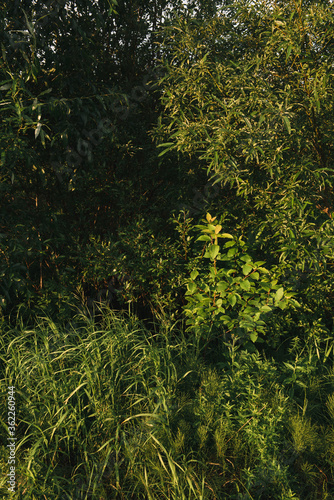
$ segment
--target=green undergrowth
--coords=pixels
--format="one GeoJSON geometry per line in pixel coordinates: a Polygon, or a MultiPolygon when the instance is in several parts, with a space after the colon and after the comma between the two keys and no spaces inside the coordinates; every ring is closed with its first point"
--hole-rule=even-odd
{"type": "MultiPolygon", "coordinates": [[[[221,343],[200,352],[180,324],[156,326],[150,330],[131,315],[117,315],[109,309],[102,309],[99,324],[84,315],[78,315],[66,327],[47,318],[37,318],[34,328],[28,329],[23,326],[3,328],[1,339],[1,387],[15,386],[17,430],[16,465],[17,492],[12,497],[16,499],[39,500],[43,498],[60,500],[145,499],[204,499],[333,499],[334,427],[334,372],[329,355],[325,363],[318,347],[306,349],[303,339],[289,340],[284,363],[257,352],[248,352],[240,346],[221,343]]],[[[0,447],[1,468],[6,472],[8,453],[5,438],[0,447]]],[[[1,398],[2,435],[6,436],[6,398],[1,398]]],[[[0,485],[2,499],[7,495],[6,477],[3,473],[0,485]]]]}

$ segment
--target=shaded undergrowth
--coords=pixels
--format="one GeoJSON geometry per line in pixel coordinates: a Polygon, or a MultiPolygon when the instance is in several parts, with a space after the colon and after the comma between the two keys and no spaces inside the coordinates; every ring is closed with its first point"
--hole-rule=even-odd
{"type": "MultiPolygon", "coordinates": [[[[21,327],[4,329],[1,339],[1,383],[3,387],[15,386],[18,428],[16,455],[17,499],[164,499],[305,499],[330,498],[333,493],[334,425],[334,373],[328,358],[325,365],[316,351],[306,350],[301,341],[291,343],[283,364],[256,352],[250,353],[227,344],[215,345],[215,356],[208,350],[202,354],[177,324],[148,329],[133,316],[120,315],[104,309],[99,324],[81,314],[65,327],[47,318],[38,318],[33,329],[21,327]]],[[[7,471],[8,451],[4,439],[0,452],[2,470],[7,471]]],[[[6,399],[1,400],[2,435],[6,435],[6,399]]],[[[7,491],[6,478],[3,474],[0,492],[5,496],[7,491]]]]}

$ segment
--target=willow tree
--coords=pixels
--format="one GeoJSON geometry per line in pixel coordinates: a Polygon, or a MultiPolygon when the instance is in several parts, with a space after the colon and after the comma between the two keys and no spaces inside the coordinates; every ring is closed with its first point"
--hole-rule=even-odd
{"type": "Polygon", "coordinates": [[[208,24],[180,19],[178,24],[166,29],[165,46],[173,54],[172,62],[164,62],[168,73],[162,84],[164,93],[163,101],[165,108],[160,128],[156,131],[165,152],[173,149],[201,160],[203,168],[220,183],[234,189],[235,198],[241,198],[249,212],[248,223],[258,241],[268,246],[284,260],[292,256],[302,264],[320,265],[321,258],[331,253],[325,240],[332,234],[333,186],[333,79],[334,29],[332,8],[315,3],[305,7],[302,2],[290,1],[281,6],[267,3],[243,5],[234,4],[230,11],[226,8],[208,24]]]}
{"type": "Polygon", "coordinates": [[[174,150],[194,160],[194,168],[204,169],[221,189],[215,213],[220,213],[227,227],[229,221],[248,237],[254,251],[275,265],[279,275],[307,297],[308,306],[316,316],[325,315],[331,324],[332,310],[330,303],[333,292],[333,199],[334,129],[333,120],[334,104],[334,22],[332,5],[328,2],[290,0],[286,2],[230,2],[209,22],[181,18],[165,31],[164,46],[166,75],[162,81],[164,112],[155,133],[163,155],[174,150]]]}

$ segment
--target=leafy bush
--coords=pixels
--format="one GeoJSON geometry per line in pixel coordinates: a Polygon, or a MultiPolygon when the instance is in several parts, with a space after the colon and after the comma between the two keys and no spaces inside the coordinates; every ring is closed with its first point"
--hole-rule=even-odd
{"type": "Polygon", "coordinates": [[[265,261],[254,261],[248,253],[246,244],[240,237],[236,238],[228,233],[221,233],[222,228],[208,212],[206,218],[207,224],[195,226],[203,233],[197,240],[206,242],[202,255],[211,261],[211,265],[203,271],[193,270],[188,281],[186,297],[188,302],[185,308],[185,312],[188,317],[187,323],[197,336],[208,340],[211,336],[221,335],[225,340],[228,333],[233,340],[240,339],[244,344],[250,340],[255,343],[259,338],[259,334],[265,335],[265,316],[276,308],[284,309],[288,305],[288,301],[298,304],[293,298],[294,293],[286,293],[283,288],[271,274],[269,270],[264,267],[265,261]],[[225,240],[224,245],[218,245],[218,238],[225,240]]]}
{"type": "Polygon", "coordinates": [[[164,112],[156,130],[156,136],[165,158],[172,151],[192,160],[194,171],[203,170],[220,186],[220,196],[216,197],[213,209],[218,213],[227,212],[235,217],[235,225],[255,250],[259,260],[266,260],[276,278],[296,292],[302,292],[302,302],[320,318],[326,307],[326,328],[332,328],[333,266],[333,122],[332,117],[333,97],[333,44],[334,22],[332,9],[328,2],[301,2],[290,1],[273,3],[232,1],[216,16],[203,22],[183,17],[166,27],[163,49],[166,74],[162,80],[164,112]]]}

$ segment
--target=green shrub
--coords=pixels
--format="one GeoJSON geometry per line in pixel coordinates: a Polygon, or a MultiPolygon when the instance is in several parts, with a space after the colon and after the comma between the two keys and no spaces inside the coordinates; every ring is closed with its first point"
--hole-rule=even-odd
{"type": "Polygon", "coordinates": [[[195,226],[203,233],[197,240],[206,242],[202,253],[203,257],[210,260],[210,264],[204,269],[199,270],[195,269],[191,272],[187,287],[185,312],[188,318],[187,323],[196,336],[207,340],[220,334],[226,341],[227,335],[234,340],[239,339],[245,344],[264,340],[258,336],[265,335],[265,317],[277,308],[284,309],[290,302],[297,304],[293,298],[294,293],[286,293],[270,271],[264,267],[265,261],[253,261],[252,257],[247,253],[247,246],[241,237],[237,238],[227,233],[221,233],[222,225],[217,223],[216,219],[207,214],[206,219],[206,225],[195,226]],[[218,238],[223,239],[223,245],[218,244],[218,238]]]}

